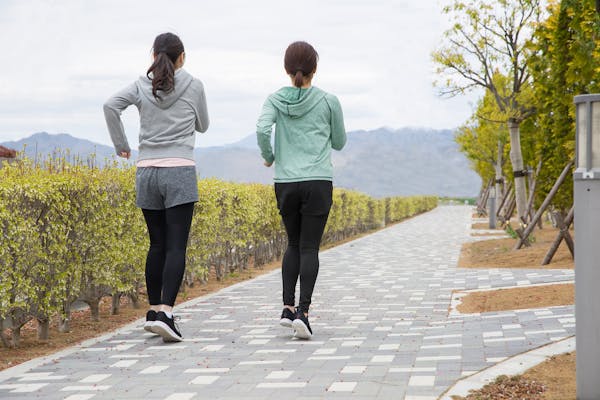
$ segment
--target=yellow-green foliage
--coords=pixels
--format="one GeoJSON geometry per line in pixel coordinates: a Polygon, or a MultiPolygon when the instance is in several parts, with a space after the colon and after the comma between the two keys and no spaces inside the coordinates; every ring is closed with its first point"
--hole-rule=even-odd
{"type": "MultiPolygon", "coordinates": [[[[80,298],[91,306],[93,317],[97,318],[98,304],[103,295],[135,294],[144,283],[144,265],[148,241],[142,214],[135,206],[135,169],[113,165],[100,170],[84,166],[74,166],[60,161],[36,167],[25,161],[0,167],[0,271],[0,323],[8,318],[16,329],[35,317],[41,324],[56,314],[67,321],[72,302],[80,298]]],[[[195,208],[188,248],[185,283],[190,285],[199,280],[205,282],[213,268],[218,279],[231,272],[245,268],[251,263],[256,266],[278,259],[286,248],[286,236],[277,210],[273,187],[266,185],[229,183],[211,179],[199,181],[199,200],[195,208]]],[[[322,243],[331,243],[392,223],[433,208],[437,205],[437,197],[390,198],[378,200],[357,192],[335,189],[333,194],[334,200],[322,243]]],[[[4,335],[0,335],[5,345],[9,342],[4,335]]],[[[13,337],[13,346],[19,339],[13,337]]]]}
{"type": "Polygon", "coordinates": [[[385,223],[388,224],[397,222],[412,216],[432,209],[436,207],[438,201],[437,197],[429,196],[414,196],[410,197],[401,197],[385,198],[385,223]]]}

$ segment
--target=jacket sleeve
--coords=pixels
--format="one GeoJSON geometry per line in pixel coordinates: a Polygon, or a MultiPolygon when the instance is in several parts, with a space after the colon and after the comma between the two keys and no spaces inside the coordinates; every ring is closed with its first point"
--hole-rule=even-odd
{"type": "Polygon", "coordinates": [[[136,104],[138,96],[137,84],[133,83],[109,98],[103,105],[104,114],[108,130],[118,156],[121,152],[132,152],[127,140],[121,118],[122,111],[132,104],[136,104]]]}
{"type": "Polygon", "coordinates": [[[327,100],[330,107],[331,113],[331,118],[330,122],[331,128],[331,145],[334,150],[341,150],[346,143],[347,138],[345,129],[342,109],[338,99],[334,96],[330,96],[327,100]]]}
{"type": "Polygon", "coordinates": [[[202,133],[206,132],[209,126],[209,118],[208,114],[206,98],[203,84],[199,81],[197,81],[199,84],[198,95],[198,99],[195,108],[196,117],[195,124],[195,130],[202,133]]]}
{"type": "Polygon", "coordinates": [[[261,155],[266,162],[271,163],[275,160],[271,144],[272,126],[276,121],[277,111],[268,98],[264,104],[259,118],[257,124],[257,139],[258,145],[261,151],[261,155]]]}

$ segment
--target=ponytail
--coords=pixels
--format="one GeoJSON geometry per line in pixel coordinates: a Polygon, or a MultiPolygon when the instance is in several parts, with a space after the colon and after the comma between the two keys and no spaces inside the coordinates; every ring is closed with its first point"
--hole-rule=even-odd
{"type": "Polygon", "coordinates": [[[304,76],[302,71],[298,70],[295,75],[294,78],[294,86],[299,88],[302,87],[302,86],[304,82],[304,76]]]}
{"type": "Polygon", "coordinates": [[[174,77],[175,67],[173,62],[169,58],[166,53],[162,52],[157,54],[153,63],[148,70],[147,73],[148,78],[152,80],[152,93],[155,98],[159,100],[161,99],[157,92],[160,90],[167,94],[174,89],[174,77]],[[152,77],[150,77],[150,73],[152,73],[152,77]]]}
{"type": "Polygon", "coordinates": [[[178,36],[171,33],[164,33],[157,36],[154,42],[153,49],[155,58],[153,63],[147,71],[147,77],[152,80],[152,94],[157,100],[162,100],[158,93],[159,90],[165,93],[171,92],[174,88],[175,82],[174,78],[175,70],[175,63],[179,56],[185,51],[182,43],[178,36]]]}

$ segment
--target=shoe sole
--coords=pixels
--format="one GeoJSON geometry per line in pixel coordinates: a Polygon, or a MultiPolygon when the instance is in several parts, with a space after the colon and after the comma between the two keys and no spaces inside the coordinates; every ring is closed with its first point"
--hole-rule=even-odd
{"type": "Polygon", "coordinates": [[[292,328],[292,320],[291,320],[287,318],[282,318],[280,321],[280,325],[287,328],[292,328]]]}
{"type": "Polygon", "coordinates": [[[292,326],[294,328],[296,337],[302,339],[309,339],[313,336],[312,335],[308,328],[300,319],[297,319],[293,321],[292,326]]]}
{"type": "Polygon", "coordinates": [[[175,333],[168,325],[161,321],[155,321],[152,327],[152,332],[157,334],[162,337],[164,342],[180,342],[184,339],[175,333]]]}
{"type": "Polygon", "coordinates": [[[143,327],[144,330],[148,332],[155,333],[153,329],[155,321],[146,321],[143,327]]]}

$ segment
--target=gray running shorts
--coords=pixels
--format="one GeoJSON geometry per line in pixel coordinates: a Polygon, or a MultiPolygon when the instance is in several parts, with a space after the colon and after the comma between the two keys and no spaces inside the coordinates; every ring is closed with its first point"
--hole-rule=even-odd
{"type": "Polygon", "coordinates": [[[168,208],[187,203],[198,202],[198,196],[197,172],[195,166],[183,166],[181,167],[143,167],[137,168],[136,175],[136,205],[142,209],[157,210],[168,208]]]}

